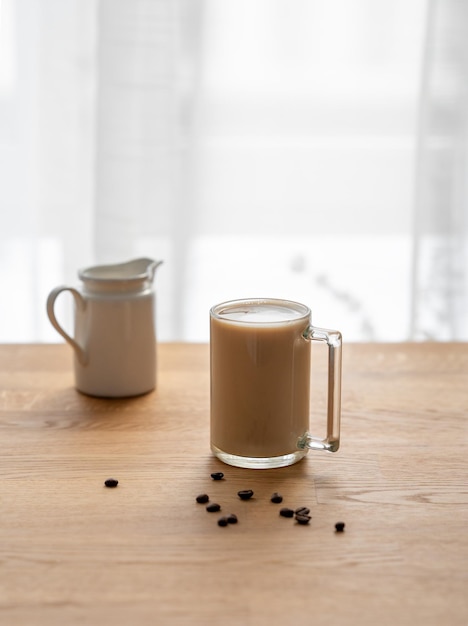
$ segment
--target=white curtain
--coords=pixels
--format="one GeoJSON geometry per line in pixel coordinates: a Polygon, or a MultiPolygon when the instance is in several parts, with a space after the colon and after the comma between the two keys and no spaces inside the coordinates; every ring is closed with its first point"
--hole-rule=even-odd
{"type": "Polygon", "coordinates": [[[411,336],[425,338],[448,339],[468,339],[468,3],[457,0],[432,0],[429,5],[426,33],[424,61],[421,73],[420,113],[418,118],[417,165],[415,176],[414,235],[411,336]]]}
{"type": "MultiPolygon", "coordinates": [[[[340,328],[346,340],[467,340],[468,237],[467,140],[468,31],[467,4],[456,0],[61,0],[0,0],[0,341],[59,341],[44,312],[47,293],[58,284],[77,284],[77,269],[97,263],[119,262],[142,255],[165,260],[156,277],[158,339],[207,341],[209,307],[222,300],[250,296],[289,297],[311,305],[316,325],[340,328]]],[[[66,325],[72,325],[72,307],[64,295],[62,315],[66,325]]]]}

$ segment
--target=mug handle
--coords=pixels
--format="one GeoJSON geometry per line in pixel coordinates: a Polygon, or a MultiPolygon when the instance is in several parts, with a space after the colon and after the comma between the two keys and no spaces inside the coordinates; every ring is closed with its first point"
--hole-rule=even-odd
{"type": "Polygon", "coordinates": [[[327,431],[325,439],[316,438],[311,436],[307,433],[298,443],[298,447],[302,449],[308,448],[335,452],[339,449],[340,441],[341,399],[341,380],[342,358],[342,336],[339,331],[310,326],[304,331],[303,336],[306,340],[326,342],[328,346],[328,390],[327,413],[327,431]]]}
{"type": "Polygon", "coordinates": [[[61,292],[68,291],[73,295],[75,301],[76,307],[82,311],[86,310],[86,302],[78,290],[72,287],[60,286],[52,290],[49,295],[47,301],[47,312],[50,322],[61,336],[72,346],[81,365],[86,365],[87,361],[87,356],[85,352],[74,339],[70,337],[57,321],[54,308],[56,299],[61,292]]]}

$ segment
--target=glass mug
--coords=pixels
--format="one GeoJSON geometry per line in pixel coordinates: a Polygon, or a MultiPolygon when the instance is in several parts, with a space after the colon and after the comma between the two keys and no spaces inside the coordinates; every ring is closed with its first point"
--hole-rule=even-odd
{"type": "Polygon", "coordinates": [[[340,441],[341,386],[341,332],[311,326],[311,310],[303,304],[281,299],[244,299],[217,304],[210,311],[211,449],[215,456],[225,463],[240,467],[266,469],[290,465],[299,461],[312,449],[337,452],[340,441]],[[326,342],[328,346],[328,400],[326,436],[323,440],[309,435],[311,340],[326,342]]]}

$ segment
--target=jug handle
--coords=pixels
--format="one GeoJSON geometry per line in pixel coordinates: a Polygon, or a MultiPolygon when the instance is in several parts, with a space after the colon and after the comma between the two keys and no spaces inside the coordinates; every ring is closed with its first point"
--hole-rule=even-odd
{"type": "Polygon", "coordinates": [[[60,335],[72,346],[81,365],[86,365],[87,357],[85,352],[74,339],[70,337],[57,321],[54,308],[56,299],[61,292],[68,291],[73,295],[76,306],[79,310],[84,311],[86,307],[86,301],[76,288],[64,286],[59,286],[52,290],[49,295],[47,301],[47,312],[50,322],[60,335]]]}

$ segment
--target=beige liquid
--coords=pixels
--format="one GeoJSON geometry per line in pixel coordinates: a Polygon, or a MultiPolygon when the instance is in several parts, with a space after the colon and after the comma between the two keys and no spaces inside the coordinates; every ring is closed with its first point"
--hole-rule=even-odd
{"type": "Polygon", "coordinates": [[[221,312],[221,317],[211,317],[211,440],[213,448],[228,454],[245,457],[268,458],[297,453],[297,441],[308,431],[309,417],[310,370],[310,343],[301,336],[309,323],[306,307],[299,311],[266,305],[221,312]]]}

